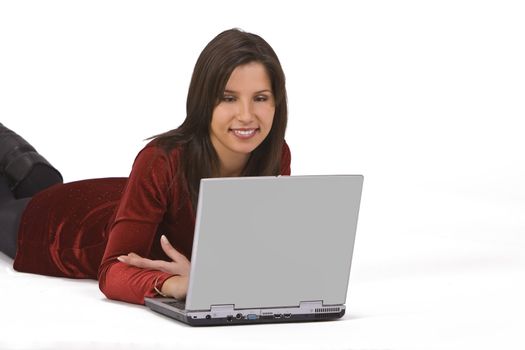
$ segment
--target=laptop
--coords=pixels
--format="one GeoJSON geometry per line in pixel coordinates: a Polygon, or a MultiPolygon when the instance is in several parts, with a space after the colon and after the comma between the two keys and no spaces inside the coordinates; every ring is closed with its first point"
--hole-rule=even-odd
{"type": "Polygon", "coordinates": [[[188,292],[185,300],[166,298],[145,298],[145,304],[154,311],[193,326],[226,325],[311,321],[339,319],[344,315],[363,181],[363,175],[308,175],[304,176],[275,176],[211,178],[201,180],[197,209],[188,292]]]}

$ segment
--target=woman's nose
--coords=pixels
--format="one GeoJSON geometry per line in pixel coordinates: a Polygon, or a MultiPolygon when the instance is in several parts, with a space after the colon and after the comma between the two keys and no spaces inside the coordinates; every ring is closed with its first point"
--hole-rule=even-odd
{"type": "Polygon", "coordinates": [[[245,101],[243,102],[241,101],[237,115],[237,119],[240,121],[247,122],[251,121],[254,117],[253,111],[252,109],[252,105],[251,101],[245,101]]]}

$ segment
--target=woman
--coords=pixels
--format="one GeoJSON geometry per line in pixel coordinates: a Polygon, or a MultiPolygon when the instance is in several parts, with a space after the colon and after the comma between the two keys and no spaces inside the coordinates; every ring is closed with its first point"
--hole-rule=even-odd
{"type": "Polygon", "coordinates": [[[21,137],[0,124],[0,250],[14,258],[14,268],[18,271],[65,277],[98,279],[101,291],[109,298],[143,305],[144,298],[160,295],[182,299],[186,296],[197,201],[200,179],[211,177],[289,175],[291,155],[284,138],[287,121],[285,77],[275,52],[263,39],[256,35],[233,29],[222,32],[206,46],[197,60],[188,92],[186,119],[178,128],[154,137],[136,156],[129,178],[92,179],[62,184],[62,176],[21,137]]]}

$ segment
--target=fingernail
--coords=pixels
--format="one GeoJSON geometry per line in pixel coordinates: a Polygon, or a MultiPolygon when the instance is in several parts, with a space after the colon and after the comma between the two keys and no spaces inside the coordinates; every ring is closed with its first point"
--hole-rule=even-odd
{"type": "Polygon", "coordinates": [[[123,258],[119,256],[118,258],[117,256],[117,260],[121,261],[119,262],[124,262],[124,259],[123,258]]]}
{"type": "Polygon", "coordinates": [[[168,241],[165,235],[161,235],[161,240],[166,243],[168,243],[168,241]]]}

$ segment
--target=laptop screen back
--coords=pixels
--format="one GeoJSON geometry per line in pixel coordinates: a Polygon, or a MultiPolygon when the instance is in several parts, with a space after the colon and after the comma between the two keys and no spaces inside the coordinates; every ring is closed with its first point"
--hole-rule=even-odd
{"type": "Polygon", "coordinates": [[[325,305],[345,304],[362,188],[363,177],[359,175],[319,175],[315,176],[253,177],[202,179],[200,187],[193,251],[190,283],[186,303],[186,310],[209,310],[210,305],[233,304],[238,308],[298,306],[300,301],[323,300],[325,305]]]}

